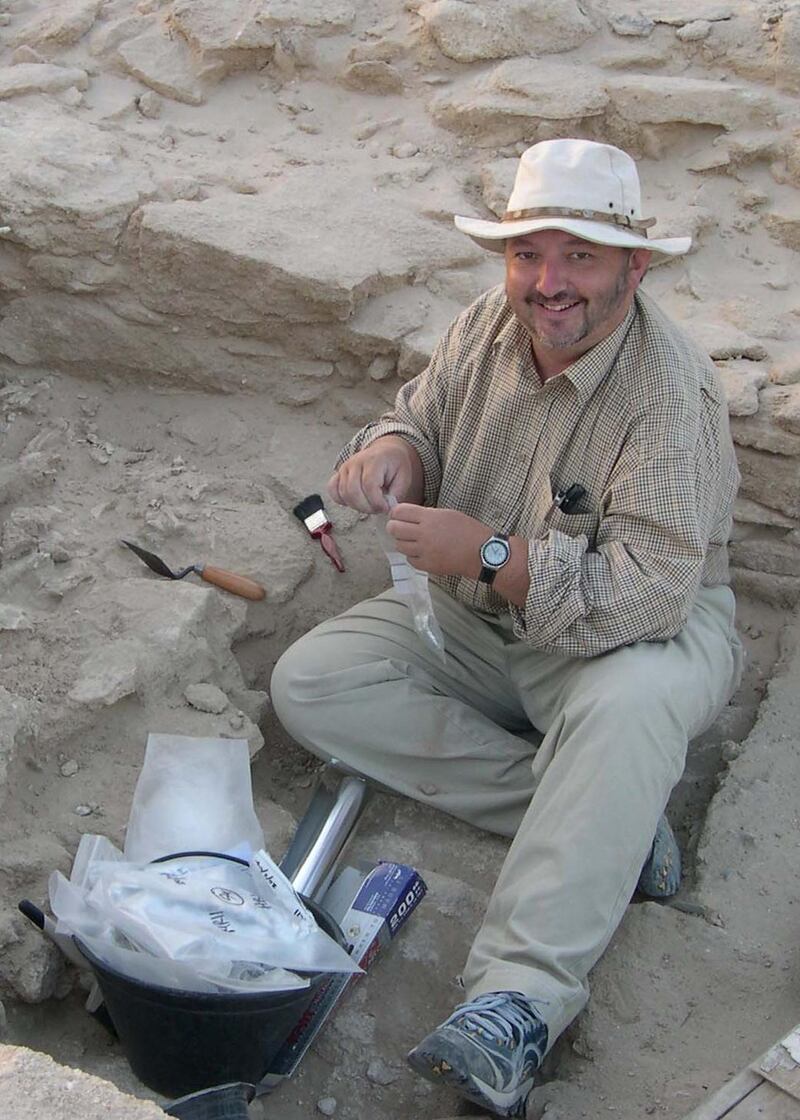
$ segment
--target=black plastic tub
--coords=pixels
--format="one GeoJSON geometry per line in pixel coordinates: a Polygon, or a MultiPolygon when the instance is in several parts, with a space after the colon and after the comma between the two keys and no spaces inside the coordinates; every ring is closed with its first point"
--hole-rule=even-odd
{"type": "MultiPolygon", "coordinates": [[[[153,985],[131,978],[101,961],[76,938],[76,944],[90,965],[100,986],[106,1008],[134,1074],[148,1087],[168,1097],[179,1097],[216,1085],[233,1082],[257,1084],[267,1072],[271,1062],[320,989],[330,977],[330,973],[298,973],[309,977],[310,987],[296,991],[252,993],[198,993],[153,985]]],[[[345,947],[344,937],[333,919],[312,902],[305,900],[320,927],[345,947]]]]}

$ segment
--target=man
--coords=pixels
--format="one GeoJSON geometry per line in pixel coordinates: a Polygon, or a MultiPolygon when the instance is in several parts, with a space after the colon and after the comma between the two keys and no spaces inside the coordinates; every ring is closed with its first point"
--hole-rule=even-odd
{"type": "Polygon", "coordinates": [[[339,758],[374,780],[485,828],[514,838],[463,974],[467,1000],[409,1054],[412,1067],[503,1116],[521,1116],[543,1055],[588,999],[587,974],[608,943],[637,884],[653,895],[676,890],[676,849],[662,812],[684,765],[687,743],[712,722],[738,683],[741,661],[725,549],[738,477],[724,400],[713,366],[638,288],[654,252],[673,256],[688,250],[689,238],[648,240],[635,163],[617,148],[580,139],[538,143],[523,154],[507,212],[500,223],[457,217],[456,226],[488,249],[505,252],[506,284],[482,296],[452,324],[423,373],[400,390],[393,411],[361,430],[344,451],[329,489],[334,500],[362,511],[385,511],[396,498],[387,529],[412,564],[436,577],[430,590],[447,651],[444,665],[418,639],[403,601],[389,591],[318,627],[287,651],[272,676],[277,715],[298,741],[322,756],[339,758]],[[534,727],[544,735],[537,751],[523,735],[534,727]]]}

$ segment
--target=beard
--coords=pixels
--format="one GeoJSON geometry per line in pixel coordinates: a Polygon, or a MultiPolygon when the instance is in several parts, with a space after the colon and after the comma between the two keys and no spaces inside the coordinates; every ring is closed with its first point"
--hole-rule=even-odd
{"type": "MultiPolygon", "coordinates": [[[[533,340],[551,349],[567,349],[579,343],[594,331],[600,325],[614,316],[628,295],[629,261],[627,257],[613,285],[603,294],[581,303],[573,314],[573,322],[561,324],[555,322],[549,325],[549,329],[539,329],[532,318],[526,325],[533,340]]],[[[576,298],[565,291],[545,301],[535,297],[527,297],[526,305],[544,306],[570,302],[576,298]]]]}

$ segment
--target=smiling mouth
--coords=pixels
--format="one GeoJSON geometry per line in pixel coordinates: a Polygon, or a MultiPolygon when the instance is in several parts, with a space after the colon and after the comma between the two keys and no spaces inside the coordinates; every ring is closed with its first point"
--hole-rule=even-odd
{"type": "Polygon", "coordinates": [[[534,301],[534,305],[544,312],[549,314],[556,315],[564,314],[579,305],[581,301],[577,301],[554,304],[544,304],[534,301]]]}

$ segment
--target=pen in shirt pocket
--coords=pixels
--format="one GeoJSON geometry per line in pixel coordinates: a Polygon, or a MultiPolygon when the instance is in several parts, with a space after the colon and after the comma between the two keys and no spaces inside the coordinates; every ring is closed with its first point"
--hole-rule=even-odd
{"type": "Polygon", "coordinates": [[[576,482],[564,488],[557,491],[547,514],[548,518],[556,509],[565,514],[571,514],[576,512],[576,508],[586,494],[585,488],[576,482]]]}

